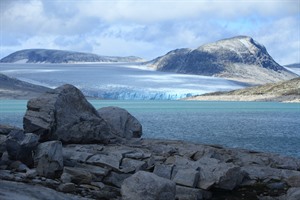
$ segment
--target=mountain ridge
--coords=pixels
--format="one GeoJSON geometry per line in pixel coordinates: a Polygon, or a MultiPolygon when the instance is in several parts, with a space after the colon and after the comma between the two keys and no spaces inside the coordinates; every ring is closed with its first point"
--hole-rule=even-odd
{"type": "Polygon", "coordinates": [[[265,47],[257,42],[253,38],[246,36],[239,36],[220,40],[216,42],[205,44],[195,49],[178,49],[171,51],[164,55],[152,60],[146,64],[150,67],[160,71],[173,72],[187,74],[193,74],[220,77],[255,84],[261,84],[270,82],[274,82],[296,78],[297,75],[280,66],[268,53],[265,47]]]}
{"type": "Polygon", "coordinates": [[[96,54],[80,52],[50,49],[24,49],[15,52],[1,59],[0,63],[19,63],[17,62],[26,63],[67,63],[90,62],[140,62],[144,60],[138,57],[132,56],[123,57],[115,56],[101,56],[96,54]]]}
{"type": "Polygon", "coordinates": [[[259,86],[245,88],[243,89],[234,90],[226,92],[219,92],[209,93],[201,95],[188,98],[185,98],[185,100],[193,100],[216,101],[268,101],[291,102],[300,102],[300,77],[289,80],[276,83],[270,83],[259,86]]]}

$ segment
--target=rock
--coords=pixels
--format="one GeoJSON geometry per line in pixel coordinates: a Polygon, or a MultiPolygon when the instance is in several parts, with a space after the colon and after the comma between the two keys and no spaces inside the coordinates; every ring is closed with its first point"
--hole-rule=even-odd
{"type": "Polygon", "coordinates": [[[137,138],[141,137],[142,133],[142,126],[139,121],[126,110],[118,107],[114,107],[110,106],[111,107],[105,107],[98,109],[98,112],[101,117],[107,121],[116,133],[118,135],[123,138],[127,138],[128,139],[133,138],[137,138]]]}
{"type": "Polygon", "coordinates": [[[30,169],[26,166],[26,165],[19,161],[15,161],[11,163],[9,167],[9,169],[14,170],[18,172],[26,172],[28,170],[30,169]]]}
{"type": "Polygon", "coordinates": [[[270,183],[266,185],[266,186],[272,190],[282,190],[287,187],[286,183],[282,182],[272,182],[274,183],[270,183]]]}
{"type": "Polygon", "coordinates": [[[25,176],[27,178],[32,179],[36,177],[37,176],[37,172],[36,169],[30,169],[26,171],[25,176]]]}
{"type": "Polygon", "coordinates": [[[68,148],[64,148],[63,151],[63,155],[64,161],[67,160],[71,160],[77,162],[82,162],[82,163],[86,162],[86,160],[94,155],[93,153],[83,152],[77,151],[74,149],[68,148]]]}
{"type": "Polygon", "coordinates": [[[125,158],[140,159],[150,158],[151,157],[151,153],[138,152],[135,152],[131,153],[125,154],[125,158]]]}
{"type": "Polygon", "coordinates": [[[96,110],[85,98],[81,91],[71,85],[66,84],[55,89],[55,90],[48,92],[37,98],[32,99],[28,101],[26,113],[23,120],[25,131],[34,133],[40,136],[41,141],[58,140],[62,141],[64,143],[106,143],[117,138],[117,136],[113,134],[110,127],[103,118],[101,118],[96,110]]]}
{"type": "Polygon", "coordinates": [[[173,179],[173,180],[176,184],[191,187],[196,187],[197,184],[199,179],[199,171],[191,169],[179,169],[175,175],[173,179]]]}
{"type": "Polygon", "coordinates": [[[105,183],[109,185],[113,185],[119,188],[121,188],[121,186],[124,180],[132,175],[130,174],[121,174],[113,172],[112,172],[103,180],[104,182],[105,183]]]}
{"type": "Polygon", "coordinates": [[[155,166],[153,173],[157,175],[158,176],[169,179],[171,179],[171,175],[174,167],[174,165],[173,165],[158,164],[156,165],[155,166]]]}
{"type": "Polygon", "coordinates": [[[204,158],[206,159],[201,159],[199,163],[200,171],[200,177],[198,185],[199,188],[204,189],[208,189],[212,186],[214,185],[216,187],[227,190],[231,190],[242,183],[243,179],[244,178],[246,174],[242,171],[240,167],[238,167],[231,163],[223,163],[218,161],[218,160],[211,158],[204,158]]]}
{"type": "Polygon", "coordinates": [[[100,190],[92,191],[93,196],[97,197],[96,198],[96,199],[100,199],[102,200],[102,199],[106,200],[107,198],[107,200],[114,199],[121,199],[120,196],[120,189],[118,188],[113,187],[109,186],[106,185],[105,187],[100,190]]]}
{"type": "Polygon", "coordinates": [[[39,143],[39,141],[38,143],[39,138],[38,136],[32,133],[28,133],[24,134],[22,130],[13,130],[7,137],[6,144],[6,148],[10,159],[14,160],[18,160],[22,162],[28,166],[32,166],[33,164],[33,160],[32,153],[33,155],[33,150],[35,150],[39,143]]]}
{"type": "Polygon", "coordinates": [[[143,171],[139,171],[130,177],[124,180],[124,181],[121,187],[121,192],[123,200],[163,200],[167,199],[170,200],[175,199],[176,187],[175,183],[174,182],[164,178],[162,178],[152,173],[147,172],[143,171]]]}
{"type": "Polygon", "coordinates": [[[36,200],[42,199],[53,200],[82,200],[87,198],[85,198],[79,197],[74,195],[61,193],[49,188],[43,187],[43,186],[27,184],[15,182],[0,180],[0,184],[1,186],[0,188],[1,200],[36,200]]]}
{"type": "Polygon", "coordinates": [[[1,135],[0,133],[0,160],[3,154],[6,150],[6,141],[7,137],[5,135],[1,135]]]}
{"type": "Polygon", "coordinates": [[[86,161],[89,164],[97,165],[103,167],[101,166],[105,166],[113,169],[119,171],[119,166],[122,159],[122,155],[118,154],[112,154],[108,155],[102,154],[97,154],[93,156],[86,161]]]}
{"type": "Polygon", "coordinates": [[[106,168],[101,167],[87,164],[81,164],[77,163],[75,168],[82,169],[89,172],[95,176],[98,178],[96,179],[102,178],[108,175],[108,174],[110,170],[106,168]]]}
{"type": "Polygon", "coordinates": [[[269,156],[272,158],[272,162],[271,167],[276,168],[284,169],[295,170],[300,170],[300,161],[298,159],[294,158],[279,156],[275,157],[272,155],[269,156]]]}
{"type": "Polygon", "coordinates": [[[290,177],[297,176],[299,177],[300,176],[300,172],[298,171],[293,170],[279,169],[273,168],[266,166],[256,166],[252,165],[254,166],[243,166],[241,169],[246,172],[248,177],[252,180],[272,180],[272,179],[276,180],[289,179],[290,177]]]}
{"type": "Polygon", "coordinates": [[[299,200],[300,198],[300,187],[292,187],[294,188],[290,188],[287,192],[286,196],[286,200],[299,200]]]}
{"type": "MultiPolygon", "coordinates": [[[[200,200],[205,198],[203,198],[203,194],[204,192],[200,189],[192,188],[181,186],[176,186],[176,199],[181,200],[200,200]]],[[[207,197],[206,199],[208,199],[207,197]]]]}
{"type": "Polygon", "coordinates": [[[62,182],[66,183],[70,183],[71,182],[77,184],[90,184],[92,180],[92,174],[89,172],[85,170],[78,168],[76,168],[64,167],[63,173],[61,177],[62,182]]]}
{"type": "Polygon", "coordinates": [[[35,160],[35,165],[37,169],[37,173],[41,176],[42,176],[50,178],[56,178],[60,177],[61,174],[63,169],[63,162],[62,147],[62,143],[59,141],[48,141],[50,142],[45,142],[40,144],[37,148],[36,153],[34,160],[35,160]]]}
{"type": "Polygon", "coordinates": [[[122,161],[121,165],[120,167],[122,172],[128,173],[129,172],[133,172],[146,169],[147,167],[147,163],[144,161],[137,160],[128,158],[124,158],[122,161]]]}
{"type": "Polygon", "coordinates": [[[75,191],[76,189],[75,184],[73,183],[61,183],[63,184],[59,185],[58,189],[59,191],[67,193],[71,193],[75,191]]]}
{"type": "Polygon", "coordinates": [[[300,175],[296,176],[298,175],[294,176],[289,177],[286,181],[287,183],[287,184],[291,186],[292,187],[299,187],[300,189],[300,175]]]}

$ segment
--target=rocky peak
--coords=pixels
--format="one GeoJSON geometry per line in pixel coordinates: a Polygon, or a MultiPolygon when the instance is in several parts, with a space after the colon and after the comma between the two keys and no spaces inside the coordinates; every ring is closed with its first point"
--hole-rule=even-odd
{"type": "Polygon", "coordinates": [[[218,42],[203,45],[198,48],[198,50],[212,52],[222,50],[227,50],[245,52],[249,52],[254,55],[258,53],[256,52],[263,51],[265,54],[266,52],[266,48],[262,45],[260,44],[252,38],[247,36],[236,36],[238,37],[234,37],[217,41],[218,42]]]}

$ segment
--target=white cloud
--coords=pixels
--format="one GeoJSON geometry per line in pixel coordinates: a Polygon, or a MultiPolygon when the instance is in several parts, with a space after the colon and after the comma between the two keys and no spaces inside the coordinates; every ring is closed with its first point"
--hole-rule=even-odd
{"type": "Polygon", "coordinates": [[[242,0],[238,1],[228,0],[223,1],[217,0],[134,0],[110,0],[77,0],[17,0],[13,1],[7,0],[0,0],[1,10],[0,16],[1,28],[1,47],[0,52],[2,57],[17,50],[24,48],[51,48],[93,52],[98,54],[115,55],[137,55],[148,59],[156,57],[176,48],[195,48],[205,43],[212,42],[220,39],[237,35],[247,35],[252,36],[261,43],[265,45],[272,56],[281,64],[285,64],[289,62],[299,62],[300,24],[299,14],[300,10],[300,0],[242,0]]]}

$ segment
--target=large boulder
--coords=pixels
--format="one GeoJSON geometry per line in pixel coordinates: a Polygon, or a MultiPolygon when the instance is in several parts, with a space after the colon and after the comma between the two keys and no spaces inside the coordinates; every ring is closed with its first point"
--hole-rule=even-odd
{"type": "Polygon", "coordinates": [[[100,116],[108,122],[116,133],[118,135],[123,138],[127,138],[128,139],[133,138],[137,138],[141,137],[142,133],[142,126],[139,121],[126,110],[118,107],[109,106],[111,107],[105,107],[98,109],[98,112],[100,116]]]}
{"type": "Polygon", "coordinates": [[[37,173],[41,176],[43,176],[49,178],[59,178],[62,173],[64,165],[63,164],[63,156],[62,143],[59,141],[48,141],[50,142],[45,142],[38,145],[34,159],[37,170],[37,173]]]}
{"type": "Polygon", "coordinates": [[[25,133],[21,130],[14,130],[7,136],[6,143],[6,148],[10,159],[14,160],[18,160],[22,162],[28,166],[32,166],[33,164],[33,159],[32,154],[33,156],[33,151],[35,150],[39,143],[39,137],[36,135],[32,133],[28,133],[24,134],[25,133]]]}
{"type": "Polygon", "coordinates": [[[58,140],[62,141],[64,143],[106,143],[117,138],[116,134],[113,134],[110,127],[104,119],[100,117],[97,111],[85,98],[81,91],[72,85],[66,84],[55,89],[55,90],[48,92],[37,98],[32,99],[28,101],[26,113],[23,120],[24,128],[25,132],[31,132],[40,135],[41,141],[58,140]]]}
{"type": "Polygon", "coordinates": [[[130,177],[124,180],[124,181],[121,187],[121,192],[123,200],[163,200],[167,199],[170,200],[175,199],[176,189],[176,184],[172,181],[158,176],[152,173],[147,172],[143,171],[139,171],[130,177]]]}

